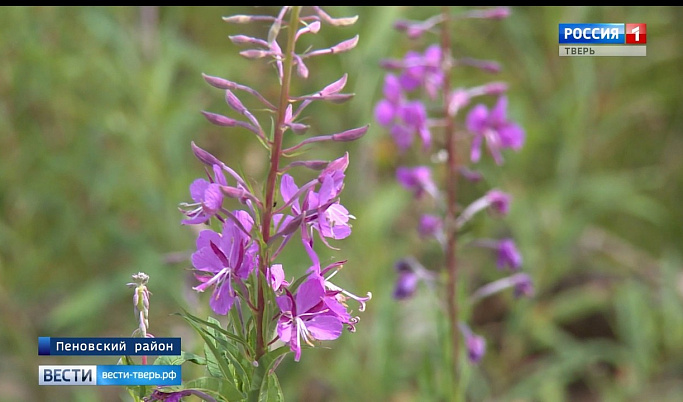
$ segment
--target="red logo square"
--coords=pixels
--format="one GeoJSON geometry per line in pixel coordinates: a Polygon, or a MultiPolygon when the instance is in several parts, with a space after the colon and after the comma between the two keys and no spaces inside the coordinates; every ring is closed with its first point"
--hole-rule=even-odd
{"type": "Polygon", "coordinates": [[[647,44],[646,24],[642,23],[636,24],[625,24],[625,44],[647,44]]]}

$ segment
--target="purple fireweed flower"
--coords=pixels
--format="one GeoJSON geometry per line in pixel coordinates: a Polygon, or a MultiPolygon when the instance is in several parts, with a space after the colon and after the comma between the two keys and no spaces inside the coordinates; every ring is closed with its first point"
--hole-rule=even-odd
{"type": "Polygon", "coordinates": [[[448,107],[447,111],[449,116],[454,116],[464,107],[468,105],[472,96],[469,91],[459,88],[450,93],[448,97],[448,107]]]}
{"type": "Polygon", "coordinates": [[[475,163],[479,161],[481,157],[481,149],[482,143],[485,139],[487,148],[497,164],[501,165],[503,161],[501,153],[501,150],[507,148],[518,150],[522,147],[524,140],[524,130],[518,125],[507,118],[507,96],[500,96],[497,103],[490,111],[485,105],[481,104],[477,105],[471,109],[467,116],[466,123],[467,128],[474,136],[472,143],[470,158],[475,163]]]}
{"type": "Polygon", "coordinates": [[[498,253],[497,264],[498,268],[501,269],[508,267],[514,271],[519,270],[522,264],[522,257],[516,246],[515,242],[509,238],[500,240],[497,244],[497,255],[498,253]]]}
{"type": "Polygon", "coordinates": [[[468,353],[468,357],[471,362],[476,364],[481,361],[485,353],[486,345],[485,339],[483,337],[473,334],[465,339],[466,346],[468,353]]]}
{"type": "Polygon", "coordinates": [[[471,295],[470,300],[473,303],[479,300],[514,286],[514,294],[516,298],[524,296],[529,297],[533,295],[534,293],[533,283],[531,278],[528,274],[520,272],[497,280],[486,284],[478,289],[471,295]]]}
{"type": "Polygon", "coordinates": [[[394,27],[396,30],[405,32],[409,39],[416,39],[423,35],[426,32],[430,30],[443,21],[443,17],[440,15],[436,15],[424,21],[415,21],[399,20],[395,22],[394,27]]]}
{"type": "MultiPolygon", "coordinates": [[[[328,266],[321,270],[315,266],[311,267],[312,272],[318,272],[324,286],[327,291],[327,295],[334,297],[340,306],[348,307],[346,303],[350,298],[359,303],[359,311],[365,312],[366,304],[372,297],[372,292],[367,292],[366,296],[358,296],[336,285],[330,281],[342,268],[345,261],[339,261],[328,266]]],[[[348,325],[348,329],[352,332],[355,332],[355,325],[360,318],[351,316],[346,310],[342,311],[336,308],[332,304],[331,308],[337,312],[343,323],[348,325]]]]}
{"type": "Polygon", "coordinates": [[[476,171],[469,169],[465,167],[463,167],[459,169],[459,173],[467,180],[474,183],[481,181],[483,177],[482,174],[476,171]]]}
{"type": "Polygon", "coordinates": [[[214,177],[209,176],[209,181],[202,179],[195,180],[190,186],[190,193],[194,203],[184,203],[180,206],[188,209],[180,210],[189,218],[182,221],[183,224],[198,224],[205,223],[218,213],[222,207],[223,197],[221,186],[227,186],[227,181],[219,165],[213,164],[213,169],[214,177]]]}
{"type": "Polygon", "coordinates": [[[392,102],[386,99],[382,99],[375,107],[375,118],[380,125],[385,126],[390,126],[393,122],[396,115],[396,105],[392,102]]]}
{"type": "Polygon", "coordinates": [[[444,74],[441,68],[441,49],[439,45],[432,45],[427,48],[423,54],[413,51],[407,52],[403,60],[404,69],[399,78],[401,85],[405,91],[410,92],[422,86],[431,98],[435,99],[444,77],[444,74]]]}
{"type": "Polygon", "coordinates": [[[375,117],[379,124],[389,128],[391,134],[400,150],[404,151],[409,148],[412,144],[416,135],[421,139],[424,149],[428,149],[431,144],[431,133],[428,126],[427,111],[425,106],[420,100],[406,100],[402,92],[402,85],[399,78],[392,74],[387,74],[385,78],[384,89],[383,91],[385,98],[378,102],[375,108],[375,117]]]}
{"type": "Polygon", "coordinates": [[[504,192],[496,189],[492,189],[487,193],[485,197],[488,202],[492,210],[499,214],[504,216],[508,214],[511,200],[511,196],[504,192]]]}
{"type": "Polygon", "coordinates": [[[165,402],[180,402],[183,397],[190,396],[194,395],[200,398],[204,401],[209,402],[217,402],[214,398],[203,392],[196,390],[189,389],[185,390],[170,392],[163,392],[158,389],[154,390],[150,396],[143,399],[146,402],[162,401],[165,402]]]}
{"type": "Polygon", "coordinates": [[[514,296],[518,298],[521,297],[529,297],[533,296],[535,292],[533,284],[533,281],[529,275],[524,273],[519,274],[515,275],[514,279],[514,296]]]}
{"type": "Polygon", "coordinates": [[[312,239],[303,239],[303,245],[313,264],[308,271],[310,276],[318,279],[326,290],[326,300],[335,300],[335,303],[328,303],[328,307],[337,315],[342,323],[345,324],[350,332],[355,332],[355,326],[361,318],[352,316],[347,310],[348,306],[346,303],[350,298],[359,303],[359,311],[365,311],[366,304],[372,297],[372,292],[367,292],[366,296],[358,296],[332,283],[331,280],[341,269],[346,261],[339,261],[331,264],[323,269],[320,264],[320,260],[313,248],[312,239]]]}
{"type": "Polygon", "coordinates": [[[419,279],[416,273],[412,271],[407,270],[405,271],[399,271],[397,280],[394,288],[393,295],[394,299],[401,300],[407,299],[412,297],[416,290],[419,279]]]}
{"type": "Polygon", "coordinates": [[[425,105],[420,101],[410,101],[403,104],[401,106],[398,110],[398,115],[409,132],[419,136],[425,149],[429,148],[431,144],[431,134],[427,125],[427,113],[425,105]]]}
{"type": "Polygon", "coordinates": [[[306,198],[305,207],[309,209],[317,209],[318,213],[311,221],[311,227],[317,230],[323,238],[343,239],[349,236],[351,232],[351,228],[349,224],[349,220],[354,218],[344,206],[339,203],[338,198],[342,183],[343,177],[343,173],[341,178],[332,173],[324,176],[320,188],[318,192],[310,191],[306,198]]]}
{"type": "Polygon", "coordinates": [[[487,208],[491,208],[495,212],[500,215],[506,215],[509,211],[510,200],[511,198],[508,194],[496,189],[492,189],[486,194],[473,202],[464,209],[455,221],[455,226],[459,229],[477,213],[487,208]]]}
{"type": "Polygon", "coordinates": [[[399,167],[396,171],[396,177],[398,182],[405,188],[413,192],[413,193],[416,198],[421,198],[426,192],[436,198],[438,197],[436,185],[432,181],[430,168],[426,166],[418,166],[413,168],[405,167],[399,167]]]}
{"type": "Polygon", "coordinates": [[[285,274],[281,264],[275,264],[270,266],[268,270],[268,277],[267,275],[268,283],[272,286],[273,291],[278,292],[283,288],[289,286],[289,282],[285,281],[285,274]]]}
{"type": "Polygon", "coordinates": [[[468,358],[471,363],[476,364],[480,362],[483,357],[485,353],[486,347],[486,343],[485,339],[481,336],[474,334],[469,327],[465,323],[459,323],[459,328],[464,338],[464,342],[468,353],[468,358]]]}
{"type": "Polygon", "coordinates": [[[385,76],[385,78],[383,90],[383,94],[386,100],[394,105],[399,103],[403,98],[403,92],[400,81],[396,75],[390,73],[385,76]]]}
{"type": "Polygon", "coordinates": [[[505,238],[500,240],[484,239],[474,240],[471,245],[490,249],[495,251],[497,258],[496,264],[499,270],[501,270],[507,267],[512,271],[518,271],[522,265],[522,256],[517,247],[513,239],[509,238],[505,238]]]}
{"type": "Polygon", "coordinates": [[[435,280],[435,275],[433,272],[429,271],[413,257],[406,257],[396,262],[394,266],[398,276],[393,293],[393,297],[398,300],[402,300],[407,299],[413,296],[420,281],[424,281],[429,285],[433,285],[433,281],[435,280]]]}
{"type": "MultiPolygon", "coordinates": [[[[203,283],[193,288],[201,293],[210,287],[215,287],[209,303],[212,310],[218,314],[225,315],[230,310],[237,296],[235,286],[242,286],[244,281],[254,269],[258,260],[258,246],[233,220],[229,219],[224,222],[222,234],[217,233],[211,230],[202,230],[197,239],[197,251],[192,254],[191,258],[193,266],[202,273],[196,274],[197,279],[203,283]]],[[[250,231],[253,224],[251,216],[246,211],[235,211],[234,216],[246,231],[250,231]]]]}
{"type": "Polygon", "coordinates": [[[441,217],[434,215],[426,214],[421,216],[419,221],[418,228],[418,232],[421,236],[426,237],[438,237],[441,232],[443,224],[441,217]]]}
{"type": "Polygon", "coordinates": [[[388,126],[392,125],[396,117],[398,108],[404,99],[400,82],[396,76],[392,74],[386,74],[384,82],[383,93],[385,98],[378,103],[375,108],[375,117],[379,124],[383,126],[388,126]]]}
{"type": "Polygon", "coordinates": [[[323,242],[330,247],[325,238],[343,239],[349,236],[352,230],[348,220],[356,218],[337,200],[343,187],[344,174],[342,169],[324,169],[319,180],[320,188],[317,192],[310,188],[305,195],[302,203],[299,203],[300,189],[296,184],[292,176],[288,174],[283,175],[280,188],[282,196],[286,204],[291,204],[291,210],[295,217],[305,214],[301,224],[307,228],[302,231],[304,238],[310,237],[309,230],[317,230],[323,242]]]}
{"type": "Polygon", "coordinates": [[[277,326],[277,333],[280,340],[285,343],[289,344],[290,348],[295,354],[295,361],[300,361],[302,341],[312,347],[314,340],[332,340],[339,337],[343,329],[343,324],[339,317],[328,305],[335,305],[337,301],[326,296],[326,291],[319,277],[313,275],[299,286],[295,296],[287,291],[285,295],[279,296],[275,299],[281,311],[277,326]]]}

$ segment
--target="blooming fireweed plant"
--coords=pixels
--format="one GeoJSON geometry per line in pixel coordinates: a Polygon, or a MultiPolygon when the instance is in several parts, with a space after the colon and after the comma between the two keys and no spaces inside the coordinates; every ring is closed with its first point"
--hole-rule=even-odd
{"type": "Polygon", "coordinates": [[[196,279],[194,290],[204,294],[214,315],[204,319],[186,312],[181,315],[205,341],[204,356],[186,353],[178,357],[156,359],[155,364],[179,364],[188,361],[206,366],[206,376],[186,382],[181,386],[152,389],[145,400],[180,400],[183,396],[192,395],[208,400],[283,400],[275,370],[280,361],[291,351],[296,362],[302,359],[306,349],[322,342],[337,339],[345,329],[353,331],[359,319],[355,312],[363,311],[370,296],[357,296],[333,283],[332,279],[344,265],[345,260],[322,265],[319,251],[350,235],[353,215],[339,202],[350,157],[347,153],[332,161],[296,159],[311,144],[322,142],[346,142],[358,139],[366,133],[368,125],[331,134],[308,136],[310,118],[305,117],[306,108],[315,101],[344,102],[354,95],[342,92],[348,79],[346,74],[312,94],[293,94],[292,82],[297,78],[304,79],[312,74],[307,64],[314,58],[349,51],[357,45],[358,35],[328,48],[318,49],[298,44],[300,38],[318,33],[324,25],[343,27],[353,25],[357,18],[334,18],[318,7],[304,8],[286,6],[276,15],[237,15],[223,18],[227,23],[256,25],[264,28],[264,38],[241,35],[230,36],[230,41],[243,48],[241,55],[256,62],[268,61],[277,77],[278,89],[265,91],[216,76],[203,75],[208,84],[223,91],[230,115],[204,111],[204,115],[209,122],[226,128],[230,135],[252,135],[263,146],[267,155],[267,173],[262,182],[248,178],[193,142],[192,151],[205,168],[208,177],[196,179],[189,187],[191,202],[181,203],[184,225],[202,225],[191,260],[196,279]],[[288,267],[278,261],[285,246],[301,247],[310,262],[302,267],[288,267]],[[298,182],[293,173],[299,170],[310,179],[298,182]],[[247,104],[259,104],[252,109],[247,104]]]}
{"type": "Polygon", "coordinates": [[[419,50],[410,50],[400,59],[384,59],[381,64],[388,71],[384,78],[383,97],[375,106],[375,120],[388,131],[395,143],[400,164],[412,159],[412,166],[399,166],[396,171],[396,178],[400,185],[412,193],[421,210],[429,209],[418,218],[417,230],[422,240],[439,242],[443,257],[432,267],[427,268],[413,255],[396,262],[397,279],[394,292],[395,299],[403,300],[414,296],[420,282],[436,289],[448,327],[443,339],[445,384],[441,387],[440,398],[464,401],[468,364],[479,363],[485,354],[486,340],[467,324],[475,304],[483,298],[512,287],[515,297],[532,295],[533,287],[530,277],[521,271],[522,258],[512,238],[470,240],[464,246],[489,249],[499,271],[504,277],[472,291],[473,286],[461,272],[460,254],[464,249],[459,242],[475,217],[487,210],[492,218],[504,217],[509,211],[511,195],[497,189],[490,189],[467,206],[463,206],[459,187],[462,177],[469,182],[482,182],[485,178],[476,166],[488,157],[498,167],[504,163],[503,154],[508,150],[518,151],[523,145],[525,132],[508,115],[507,85],[503,82],[491,82],[471,87],[461,87],[452,82],[454,69],[472,67],[493,73],[501,69],[496,62],[454,56],[451,30],[453,21],[468,18],[501,19],[510,14],[507,8],[481,9],[455,14],[445,6],[441,13],[424,21],[398,21],[394,26],[417,43],[429,42],[428,36],[435,34],[437,41],[419,50]],[[418,164],[410,157],[417,154],[418,164]]]}

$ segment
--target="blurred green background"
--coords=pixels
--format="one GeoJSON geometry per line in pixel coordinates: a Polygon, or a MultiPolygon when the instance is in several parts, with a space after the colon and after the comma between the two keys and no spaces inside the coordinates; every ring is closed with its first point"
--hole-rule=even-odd
{"type": "MultiPolygon", "coordinates": [[[[474,198],[491,185],[512,193],[515,201],[507,219],[477,226],[483,235],[512,234],[524,255],[524,269],[537,281],[534,299],[515,301],[508,292],[491,298],[474,310],[473,329],[487,338],[489,352],[472,374],[471,400],[550,401],[679,401],[683,394],[683,153],[683,50],[682,7],[535,7],[514,9],[505,21],[464,20],[454,25],[455,54],[500,61],[505,69],[498,77],[463,69],[454,85],[474,85],[493,79],[509,82],[510,115],[527,130],[527,143],[519,153],[507,153],[504,168],[482,163],[489,184],[463,187],[464,196],[474,198]],[[648,57],[559,58],[557,34],[560,22],[631,22],[648,24],[648,57]]],[[[194,229],[181,226],[177,203],[189,200],[188,184],[204,172],[188,147],[192,140],[258,181],[264,174],[264,153],[248,132],[215,128],[198,111],[227,112],[222,93],[203,82],[202,71],[257,87],[273,79],[270,67],[241,59],[227,36],[257,29],[222,23],[221,16],[255,12],[243,7],[3,7],[0,11],[0,221],[0,401],[128,401],[122,387],[37,387],[37,364],[115,364],[115,358],[37,357],[37,336],[127,336],[135,329],[130,290],[125,286],[134,272],[150,274],[151,306],[150,331],[157,336],[182,336],[185,349],[197,344],[189,328],[174,313],[184,306],[197,313],[206,312],[206,298],[193,293],[187,258],[194,245],[194,229]]],[[[424,287],[411,302],[393,302],[394,261],[408,253],[420,255],[408,194],[392,180],[397,161],[389,136],[375,124],[361,141],[313,148],[310,158],[334,158],[348,150],[352,160],[342,201],[356,217],[353,235],[324,257],[349,259],[337,283],[359,293],[372,291],[374,296],[355,333],[305,353],[300,364],[288,359],[278,368],[287,400],[316,401],[425,401],[440,361],[433,299],[424,287]]],[[[360,15],[356,27],[324,27],[312,43],[322,48],[359,33],[361,43],[350,53],[314,60],[309,80],[295,84],[296,93],[310,93],[349,72],[348,90],[358,94],[350,103],[313,105],[308,111],[312,133],[330,133],[373,122],[372,108],[380,97],[383,74],[377,63],[426,42],[409,43],[391,28],[396,18],[424,19],[440,10],[426,7],[328,7],[333,16],[360,15]]],[[[486,253],[463,250],[463,270],[474,284],[496,278],[495,263],[486,253]]]]}

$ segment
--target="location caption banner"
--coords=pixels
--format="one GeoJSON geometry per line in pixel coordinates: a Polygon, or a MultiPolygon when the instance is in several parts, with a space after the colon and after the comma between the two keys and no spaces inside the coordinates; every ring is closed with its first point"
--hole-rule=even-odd
{"type": "Polygon", "coordinates": [[[129,355],[133,356],[138,355],[156,356],[169,355],[181,355],[181,338],[73,338],[51,337],[38,337],[38,355],[58,355],[62,356],[69,355],[129,355]]]}
{"type": "Polygon", "coordinates": [[[621,45],[615,46],[607,45],[585,46],[571,46],[561,45],[559,48],[559,56],[569,57],[586,56],[647,56],[646,45],[638,46],[639,45],[625,46],[621,45]]]}

